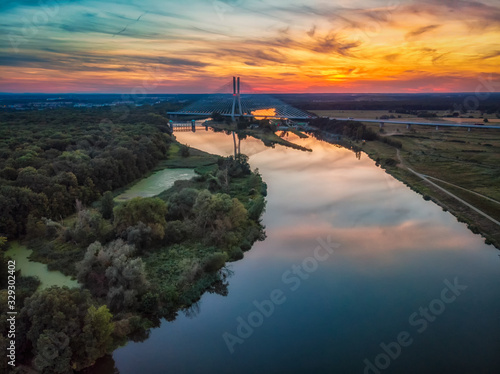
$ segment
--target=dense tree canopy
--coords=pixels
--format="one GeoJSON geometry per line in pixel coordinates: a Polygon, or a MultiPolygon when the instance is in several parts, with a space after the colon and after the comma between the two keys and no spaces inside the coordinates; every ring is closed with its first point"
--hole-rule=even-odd
{"type": "Polygon", "coordinates": [[[12,238],[25,235],[29,214],[36,218],[46,217],[57,220],[75,212],[75,200],[79,200],[85,205],[89,205],[105,192],[121,187],[140,177],[153,168],[160,159],[165,158],[171,139],[169,133],[168,121],[154,113],[137,115],[138,109],[130,109],[127,116],[118,116],[104,109],[80,110],[60,110],[51,111],[35,111],[19,113],[4,112],[0,114],[0,233],[12,238]]]}
{"type": "Polygon", "coordinates": [[[21,313],[21,320],[26,333],[24,337],[27,345],[32,345],[34,354],[33,365],[42,373],[52,374],[57,373],[66,374],[89,366],[111,348],[111,337],[114,327],[111,321],[112,316],[105,305],[97,308],[92,304],[89,292],[78,289],[53,287],[36,293],[27,299],[21,313]]]}

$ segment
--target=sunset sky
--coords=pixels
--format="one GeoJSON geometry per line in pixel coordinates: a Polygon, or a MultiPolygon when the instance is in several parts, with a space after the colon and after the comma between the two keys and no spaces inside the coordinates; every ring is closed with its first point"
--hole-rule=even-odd
{"type": "Polygon", "coordinates": [[[500,0],[467,1],[463,0],[341,0],[319,1],[293,0],[186,0],[182,1],[142,0],[103,1],[91,0],[2,0],[0,30],[0,92],[189,93],[214,92],[234,75],[238,75],[257,92],[449,92],[500,91],[500,0]]]}

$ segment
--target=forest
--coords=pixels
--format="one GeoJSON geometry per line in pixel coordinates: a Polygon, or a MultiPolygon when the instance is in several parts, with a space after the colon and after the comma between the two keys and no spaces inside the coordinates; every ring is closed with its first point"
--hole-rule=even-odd
{"type": "MultiPolygon", "coordinates": [[[[177,143],[169,128],[167,119],[160,115],[158,108],[145,106],[128,108],[127,115],[107,108],[87,109],[67,109],[0,114],[0,169],[0,260],[1,272],[7,269],[5,253],[10,241],[19,240],[34,251],[31,258],[78,280],[82,288],[53,287],[40,290],[38,278],[22,276],[22,269],[17,269],[16,302],[18,308],[16,344],[19,374],[32,367],[42,373],[74,373],[92,365],[96,360],[132,339],[138,341],[148,338],[149,329],[159,325],[161,319],[174,320],[179,310],[189,311],[205,291],[227,294],[227,277],[226,262],[241,259],[254,242],[266,237],[259,219],[265,208],[266,185],[257,170],[251,171],[246,155],[225,158],[209,155],[210,164],[197,169],[199,175],[189,181],[177,181],[174,186],[155,197],[133,199],[118,204],[113,200],[120,189],[145,176],[162,160],[189,159],[194,151],[177,143]]],[[[3,314],[7,311],[7,276],[1,273],[0,309],[3,314]]],[[[6,350],[9,341],[1,334],[0,349],[6,350]]],[[[2,373],[8,368],[5,355],[0,360],[2,373]]],[[[0,328],[5,331],[8,322],[0,321],[0,328]]]]}

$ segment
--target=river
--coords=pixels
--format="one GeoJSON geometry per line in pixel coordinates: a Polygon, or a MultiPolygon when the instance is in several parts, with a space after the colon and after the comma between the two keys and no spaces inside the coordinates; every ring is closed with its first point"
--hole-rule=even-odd
{"type": "MultiPolygon", "coordinates": [[[[273,373],[500,373],[500,260],[498,250],[485,244],[481,237],[472,233],[450,214],[388,175],[362,152],[360,160],[352,151],[310,138],[304,140],[294,136],[288,139],[314,151],[304,152],[279,146],[267,148],[257,140],[249,138],[241,142],[241,152],[249,155],[252,168],[258,168],[268,185],[267,209],[263,217],[268,239],[255,244],[242,260],[232,263],[227,296],[206,293],[191,313],[182,314],[173,322],[163,322],[160,328],[152,330],[149,339],[140,343],[130,343],[114,352],[113,358],[120,374],[207,373],[230,374],[273,373]]],[[[228,155],[233,154],[233,139],[224,133],[200,132],[175,134],[180,141],[207,152],[228,155]]]]}

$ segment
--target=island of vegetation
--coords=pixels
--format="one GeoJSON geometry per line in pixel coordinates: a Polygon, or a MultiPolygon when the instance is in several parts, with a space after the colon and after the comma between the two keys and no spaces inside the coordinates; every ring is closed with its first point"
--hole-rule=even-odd
{"type": "MultiPolygon", "coordinates": [[[[20,268],[16,272],[16,367],[12,369],[5,354],[0,358],[0,371],[22,373],[35,369],[41,373],[73,373],[93,365],[97,360],[130,340],[139,341],[147,338],[150,329],[159,325],[162,318],[173,320],[179,310],[189,310],[205,291],[227,295],[227,262],[241,259],[254,242],[266,237],[259,219],[265,208],[266,185],[257,170],[251,170],[246,156],[238,153],[230,157],[217,157],[177,143],[163,114],[165,107],[145,105],[128,109],[126,117],[110,108],[60,109],[51,111],[3,112],[0,118],[0,265],[1,278],[0,311],[5,317],[7,310],[7,259],[4,254],[11,241],[18,240],[34,251],[31,258],[78,280],[81,288],[53,287],[40,290],[37,277],[24,277],[20,268]],[[118,204],[113,198],[132,183],[163,167],[193,167],[198,175],[190,180],[180,180],[157,196],[144,198],[137,197],[118,204]]],[[[10,342],[3,333],[0,337],[0,348],[6,352],[10,342]]],[[[3,318],[0,327],[5,332],[9,323],[3,318]]]]}

